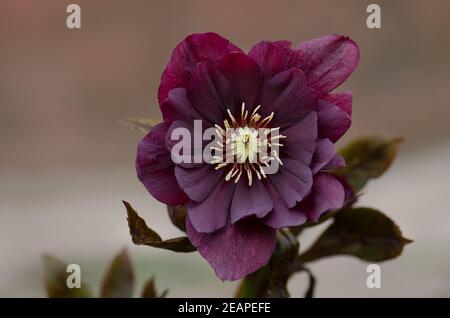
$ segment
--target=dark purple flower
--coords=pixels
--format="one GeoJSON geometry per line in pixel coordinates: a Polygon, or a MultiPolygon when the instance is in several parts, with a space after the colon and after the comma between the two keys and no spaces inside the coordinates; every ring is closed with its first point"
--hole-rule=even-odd
{"type": "Polygon", "coordinates": [[[139,144],[136,165],[139,178],[151,194],[160,201],[169,205],[188,204],[187,234],[200,253],[212,266],[221,280],[235,280],[255,271],[267,263],[275,247],[277,229],[301,224],[308,220],[317,221],[322,214],[343,205],[346,190],[340,180],[329,174],[326,170],[345,166],[345,161],[334,151],[334,144],[347,130],[351,123],[352,92],[330,93],[351,75],[359,60],[359,47],[349,38],[338,35],[329,35],[292,46],[289,41],[259,42],[246,53],[216,33],[191,34],[176,47],[162,76],[158,97],[164,121],[152,129],[139,144]],[[194,119],[202,120],[203,128],[216,127],[219,134],[227,125],[244,128],[235,141],[237,145],[252,138],[245,129],[251,127],[280,128],[270,142],[280,144],[279,153],[272,153],[269,159],[283,163],[275,174],[264,175],[262,161],[252,165],[247,159],[255,153],[246,148],[237,154],[247,161],[233,164],[195,163],[173,163],[170,152],[174,144],[170,137],[174,128],[183,127],[192,131],[194,119]]]}

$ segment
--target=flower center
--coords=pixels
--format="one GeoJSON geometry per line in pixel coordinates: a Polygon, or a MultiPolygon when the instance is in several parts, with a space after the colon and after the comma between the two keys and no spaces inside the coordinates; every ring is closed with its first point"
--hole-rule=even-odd
{"type": "Polygon", "coordinates": [[[278,164],[283,164],[278,154],[278,148],[283,146],[279,141],[287,136],[279,134],[280,128],[269,128],[269,125],[274,116],[273,112],[268,116],[263,118],[257,112],[261,106],[257,106],[250,115],[245,108],[245,103],[242,103],[240,118],[236,119],[227,108],[228,118],[223,121],[223,127],[216,124],[216,134],[219,139],[213,149],[216,153],[211,164],[216,164],[215,170],[223,168],[229,169],[225,177],[226,182],[233,179],[236,184],[243,174],[247,177],[249,186],[252,186],[253,174],[260,180],[267,177],[266,168],[270,166],[271,161],[276,160],[278,164]]]}
{"type": "Polygon", "coordinates": [[[237,132],[231,136],[231,149],[236,157],[238,162],[243,163],[247,160],[254,163],[258,153],[258,131],[245,126],[244,128],[238,128],[237,132]]]}

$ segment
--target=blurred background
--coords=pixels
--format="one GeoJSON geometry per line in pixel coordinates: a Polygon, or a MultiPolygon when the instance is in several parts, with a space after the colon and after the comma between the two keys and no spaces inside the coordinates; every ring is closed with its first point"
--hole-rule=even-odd
{"type": "MultiPolygon", "coordinates": [[[[370,183],[360,202],[384,211],[400,225],[405,236],[414,240],[399,258],[382,264],[382,289],[366,288],[366,264],[349,257],[335,257],[312,263],[311,268],[318,278],[317,297],[339,296],[374,297],[450,297],[450,167],[450,106],[448,101],[450,64],[449,60],[450,2],[445,0],[422,1],[416,0],[376,1],[381,7],[382,28],[370,30],[366,26],[366,6],[373,1],[229,0],[140,0],[126,1],[1,0],[0,7],[0,297],[45,297],[42,281],[42,253],[50,253],[68,262],[81,264],[83,279],[97,287],[108,263],[121,248],[127,247],[133,259],[139,282],[154,274],[159,288],[170,288],[169,296],[189,297],[204,296],[231,296],[237,283],[221,283],[209,266],[197,253],[181,254],[132,245],[121,199],[131,202],[149,224],[167,238],[181,234],[170,224],[164,206],[151,197],[137,179],[134,167],[136,144],[142,136],[119,124],[119,120],[134,116],[160,118],[156,95],[160,77],[172,50],[186,35],[195,32],[216,31],[246,50],[261,39],[301,41],[332,33],[348,34],[360,45],[361,59],[358,69],[340,90],[351,89],[354,93],[352,128],[342,141],[341,145],[358,136],[374,134],[403,137],[405,141],[395,163],[385,176],[370,183]],[[82,29],[74,31],[66,28],[66,6],[72,2],[80,4],[82,13],[82,29]]],[[[288,283],[293,296],[302,296],[308,282],[302,273],[288,283]]],[[[308,232],[301,243],[304,249],[321,230],[322,226],[308,232]]]]}

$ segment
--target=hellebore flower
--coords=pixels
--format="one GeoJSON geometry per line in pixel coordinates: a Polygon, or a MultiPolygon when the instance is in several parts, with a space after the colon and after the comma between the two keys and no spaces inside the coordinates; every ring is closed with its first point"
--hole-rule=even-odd
{"type": "Polygon", "coordinates": [[[277,229],[299,225],[309,220],[316,222],[323,213],[343,206],[345,191],[343,184],[326,170],[345,166],[344,159],[335,153],[334,144],[348,129],[351,123],[352,92],[330,93],[351,75],[359,62],[359,48],[351,39],[338,35],[329,35],[293,46],[289,41],[259,42],[246,53],[216,33],[191,34],[176,47],[162,76],[158,96],[163,122],[155,126],[139,143],[136,166],[139,179],[156,199],[170,205],[187,204],[188,215],[186,223],[188,237],[199,252],[212,266],[221,280],[235,280],[250,274],[266,264],[274,251],[277,229]],[[183,127],[193,132],[193,120],[201,120],[203,128],[214,127],[224,142],[234,144],[233,155],[241,160],[232,164],[212,162],[174,163],[170,152],[174,144],[170,135],[176,128],[183,127]],[[253,143],[259,135],[250,129],[259,127],[277,131],[268,142],[279,147],[279,152],[269,150],[269,156],[263,160],[275,160],[280,163],[277,173],[264,174],[264,161],[250,162],[257,154],[258,148],[253,143]],[[229,137],[223,132],[230,127],[239,129],[235,136],[229,137]]]}

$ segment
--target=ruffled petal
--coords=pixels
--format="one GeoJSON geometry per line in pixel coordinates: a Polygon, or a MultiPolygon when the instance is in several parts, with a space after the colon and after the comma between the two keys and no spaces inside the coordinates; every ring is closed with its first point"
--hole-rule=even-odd
{"type": "Polygon", "coordinates": [[[231,206],[231,222],[234,223],[246,217],[254,215],[260,219],[273,209],[273,202],[271,197],[264,184],[260,180],[255,179],[250,187],[244,180],[238,182],[231,206]]]}
{"type": "Polygon", "coordinates": [[[277,189],[281,196],[284,200],[288,208],[292,208],[306,196],[311,189],[313,181],[311,169],[300,161],[289,159],[284,159],[283,164],[279,169],[277,173],[268,176],[273,184],[277,189]]]}
{"type": "Polygon", "coordinates": [[[280,50],[282,50],[287,57],[286,65],[286,69],[292,68],[294,67],[298,68],[301,63],[302,59],[302,53],[294,49],[293,48],[292,42],[284,40],[280,40],[282,41],[276,41],[272,43],[280,50]]]}
{"type": "Polygon", "coordinates": [[[343,186],[333,175],[325,173],[319,173],[314,176],[314,183],[310,194],[307,199],[300,203],[299,208],[304,211],[310,220],[317,222],[322,214],[332,209],[342,208],[345,197],[345,190],[343,186]]]}
{"type": "Polygon", "coordinates": [[[262,88],[260,100],[261,107],[259,114],[264,117],[274,113],[274,117],[270,124],[274,127],[287,127],[300,121],[310,113],[316,109],[317,105],[317,97],[313,89],[309,88],[305,80],[305,76],[302,71],[296,68],[281,72],[273,77],[264,84],[262,88]]]}
{"type": "Polygon", "coordinates": [[[269,41],[262,41],[253,46],[250,50],[248,54],[251,57],[257,62],[259,66],[261,71],[262,83],[264,83],[269,79],[286,69],[288,57],[289,57],[288,52],[282,44],[281,45],[282,41],[280,41],[275,44],[269,41]]]}
{"type": "Polygon", "coordinates": [[[345,195],[344,203],[355,202],[356,202],[358,198],[355,193],[351,186],[348,182],[345,177],[338,175],[334,175],[333,173],[333,175],[342,185],[344,189],[345,195]]]}
{"type": "Polygon", "coordinates": [[[210,64],[203,62],[197,65],[192,73],[192,77],[188,84],[188,88],[187,95],[194,109],[204,118],[212,124],[221,123],[227,115],[226,109],[235,104],[233,87],[229,80],[216,68],[210,64]]]}
{"type": "Polygon", "coordinates": [[[193,201],[189,201],[187,208],[189,216],[193,226],[198,232],[205,233],[210,233],[218,230],[225,226],[229,217],[230,209],[233,195],[236,186],[234,182],[220,181],[206,198],[204,201],[198,203],[193,201]]]}
{"type": "Polygon", "coordinates": [[[169,152],[165,146],[165,138],[167,131],[167,126],[162,123],[152,128],[150,132],[141,140],[138,146],[136,164],[137,175],[139,179],[150,193],[158,200],[166,204],[173,205],[181,204],[187,201],[187,196],[181,189],[178,184],[174,174],[174,165],[169,152]]]}
{"type": "Polygon", "coordinates": [[[334,154],[330,161],[322,168],[322,170],[335,169],[342,168],[346,167],[346,163],[344,158],[338,154],[334,154]]]}
{"type": "Polygon", "coordinates": [[[296,62],[298,67],[306,74],[308,85],[313,88],[318,92],[319,96],[323,96],[330,92],[345,81],[352,73],[359,63],[359,49],[356,43],[349,38],[339,35],[330,35],[303,42],[297,45],[294,49],[298,54],[296,62]]]}
{"type": "Polygon", "coordinates": [[[247,107],[251,107],[255,106],[256,99],[260,88],[260,69],[257,63],[250,57],[243,53],[234,52],[225,56],[220,62],[219,68],[225,76],[226,76],[233,87],[235,104],[233,105],[227,105],[231,112],[235,114],[241,110],[241,104],[244,103],[247,107]]]}
{"type": "Polygon", "coordinates": [[[187,97],[186,88],[176,88],[169,91],[167,99],[161,104],[161,110],[164,122],[168,125],[177,120],[191,121],[195,119],[201,119],[200,115],[196,112],[190,103],[187,97]]]}
{"type": "Polygon", "coordinates": [[[351,91],[348,91],[344,92],[340,92],[329,94],[323,97],[324,100],[328,101],[328,102],[337,106],[340,108],[350,116],[352,115],[352,105],[353,95],[351,91]]]}
{"type": "Polygon", "coordinates": [[[320,139],[317,141],[316,148],[314,155],[312,160],[311,167],[313,174],[315,174],[327,165],[331,160],[335,154],[334,146],[332,142],[328,139],[324,138],[326,139],[320,139]]]}
{"type": "Polygon", "coordinates": [[[230,52],[237,51],[242,51],[237,47],[226,39],[215,33],[200,33],[189,35],[186,39],[179,43],[173,51],[169,62],[161,77],[161,82],[158,93],[158,99],[160,104],[166,99],[170,90],[179,87],[186,87],[195,66],[200,62],[209,61],[214,63],[221,59],[230,52]]]}
{"type": "Polygon", "coordinates": [[[217,276],[223,280],[236,280],[254,272],[263,266],[267,264],[275,248],[276,240],[276,230],[264,225],[259,219],[249,218],[240,221],[234,224],[230,224],[218,231],[208,234],[197,232],[187,217],[186,227],[189,239],[199,252],[210,264],[215,270],[217,276]]]}
{"type": "Polygon", "coordinates": [[[277,189],[269,182],[267,186],[268,189],[271,194],[274,204],[274,209],[268,215],[264,220],[265,224],[275,229],[279,229],[281,228],[300,225],[306,222],[307,218],[305,212],[299,209],[295,206],[294,208],[288,208],[284,200],[280,195],[277,189]]]}
{"type": "Polygon", "coordinates": [[[175,175],[178,183],[181,188],[188,195],[191,200],[198,202],[204,201],[214,188],[219,181],[223,178],[223,170],[215,170],[213,165],[208,164],[204,164],[201,166],[196,168],[188,169],[178,166],[175,167],[175,175]]]}
{"type": "Polygon", "coordinates": [[[334,143],[348,130],[351,125],[351,117],[341,108],[324,100],[320,100],[318,108],[318,118],[319,138],[328,138],[334,143]]]}
{"type": "Polygon", "coordinates": [[[285,129],[281,130],[281,134],[282,134],[288,137],[282,141],[283,145],[281,150],[284,156],[293,159],[298,160],[308,166],[310,165],[315,149],[318,132],[317,131],[317,112],[312,112],[299,122],[285,129]]]}

